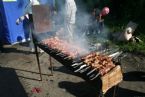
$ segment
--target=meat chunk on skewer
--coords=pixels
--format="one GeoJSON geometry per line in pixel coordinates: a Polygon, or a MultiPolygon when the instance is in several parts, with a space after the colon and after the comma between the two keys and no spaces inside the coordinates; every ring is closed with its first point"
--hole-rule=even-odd
{"type": "Polygon", "coordinates": [[[48,47],[63,53],[69,57],[72,58],[76,58],[80,53],[85,52],[86,52],[86,50],[81,48],[81,47],[71,44],[65,41],[60,39],[57,37],[53,37],[46,39],[42,40],[42,44],[47,45],[45,46],[49,46],[48,47]]]}
{"type": "Polygon", "coordinates": [[[85,63],[92,67],[93,68],[97,68],[95,69],[99,71],[99,74],[103,75],[110,71],[114,66],[115,68],[115,65],[112,60],[112,58],[108,57],[109,56],[94,54],[95,53],[91,54],[83,58],[84,59],[84,63],[85,63]]]}

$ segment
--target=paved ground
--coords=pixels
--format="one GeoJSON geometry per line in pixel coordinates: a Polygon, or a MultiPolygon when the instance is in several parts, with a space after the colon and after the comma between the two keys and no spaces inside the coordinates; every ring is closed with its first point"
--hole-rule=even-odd
{"type": "MultiPolygon", "coordinates": [[[[28,48],[27,45],[21,44],[20,45],[16,45],[8,47],[9,46],[5,47],[5,51],[4,53],[0,53],[0,97],[98,97],[96,89],[88,82],[87,82],[83,79],[77,76],[72,72],[67,69],[69,68],[64,67],[64,66],[54,59],[52,60],[54,67],[54,76],[51,76],[43,75],[43,81],[38,81],[39,77],[35,54],[30,53],[28,48]]],[[[122,65],[122,69],[124,73],[124,81],[120,84],[118,88],[117,97],[145,97],[145,56],[137,54],[138,55],[132,54],[127,54],[127,57],[126,57],[121,61],[122,65]]],[[[49,64],[48,55],[44,52],[40,57],[40,61],[42,69],[43,74],[50,74],[50,69],[48,65],[49,64]]],[[[109,92],[106,96],[111,97],[109,92]]]]}

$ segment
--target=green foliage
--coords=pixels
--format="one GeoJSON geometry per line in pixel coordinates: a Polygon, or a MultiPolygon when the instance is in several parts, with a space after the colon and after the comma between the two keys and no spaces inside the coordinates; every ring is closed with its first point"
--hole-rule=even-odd
{"type": "Polygon", "coordinates": [[[134,43],[118,42],[114,43],[117,44],[122,50],[129,51],[140,51],[145,53],[145,0],[83,0],[88,9],[93,9],[93,7],[97,4],[100,9],[104,7],[105,6],[109,6],[110,8],[110,13],[105,20],[105,24],[110,28],[110,32],[118,32],[123,31],[124,27],[125,28],[129,21],[132,21],[138,24],[138,26],[136,30],[135,31],[134,35],[140,38],[143,42],[144,43],[134,43]]]}
{"type": "Polygon", "coordinates": [[[124,51],[135,52],[140,52],[145,53],[145,44],[143,43],[118,43],[119,47],[124,51]]]}
{"type": "MultiPolygon", "coordinates": [[[[109,3],[113,9],[111,9],[112,13],[111,14],[109,18],[108,16],[106,23],[109,27],[111,32],[114,32],[123,31],[123,30],[126,26],[129,21],[132,21],[137,23],[138,25],[137,29],[135,31],[134,35],[140,38],[143,42],[141,43],[132,43],[120,42],[116,43],[122,50],[129,51],[134,51],[141,52],[145,53],[145,11],[144,13],[145,9],[145,0],[116,0],[116,1],[118,1],[114,7],[114,5],[109,3]],[[118,7],[120,8],[117,8],[118,7]],[[118,17],[120,18],[117,18],[118,17]]],[[[114,2],[115,0],[111,0],[114,2]]]]}

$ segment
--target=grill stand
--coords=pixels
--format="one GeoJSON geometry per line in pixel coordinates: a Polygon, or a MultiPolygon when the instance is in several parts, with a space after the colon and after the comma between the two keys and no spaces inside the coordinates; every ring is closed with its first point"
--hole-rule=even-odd
{"type": "MultiPolygon", "coordinates": [[[[116,97],[117,87],[118,89],[119,84],[117,85],[115,85],[113,90],[113,94],[112,97],[116,97]]],[[[101,91],[100,90],[99,97],[105,97],[105,93],[104,93],[101,91]]]]}
{"type": "MultiPolygon", "coordinates": [[[[40,79],[37,80],[42,81],[42,74],[43,76],[41,69],[39,56],[38,47],[36,42],[34,38],[33,39],[35,51],[37,62],[39,72],[40,76],[40,79]]],[[[49,56],[49,64],[51,69],[51,73],[49,74],[44,74],[48,76],[53,76],[53,70],[52,59],[50,55],[49,56]]]]}
{"type": "MultiPolygon", "coordinates": [[[[49,56],[48,60],[49,60],[50,63],[49,64],[51,67],[51,77],[53,74],[53,67],[52,60],[51,56],[54,56],[50,54],[53,54],[49,52],[52,52],[48,50],[47,49],[47,52],[45,48],[47,47],[42,48],[44,47],[40,47],[43,46],[38,44],[40,43],[36,44],[35,42],[35,46],[37,61],[38,65],[40,74],[40,78],[41,78],[40,80],[42,80],[41,68],[40,69],[39,55],[37,47],[39,47],[43,49],[45,51],[46,51],[46,52],[49,56]]],[[[112,91],[114,92],[111,92],[112,97],[116,97],[117,93],[117,89],[119,84],[118,84],[114,85],[114,86],[112,91]]],[[[106,93],[108,92],[102,92],[104,91],[100,89],[100,91],[98,95],[98,97],[106,97],[106,93]]],[[[56,54],[55,54],[55,55],[59,56],[56,54]]],[[[58,60],[57,59],[57,61],[58,61],[58,60]]]]}

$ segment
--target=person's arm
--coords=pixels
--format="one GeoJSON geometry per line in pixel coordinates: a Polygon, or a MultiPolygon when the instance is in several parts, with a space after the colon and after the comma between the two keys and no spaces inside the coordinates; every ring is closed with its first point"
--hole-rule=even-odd
{"type": "Polygon", "coordinates": [[[29,19],[29,15],[27,14],[29,14],[31,10],[32,2],[30,2],[25,8],[24,15],[20,16],[16,21],[17,26],[18,25],[23,21],[26,19],[29,19]]]}
{"type": "Polygon", "coordinates": [[[28,19],[29,19],[29,15],[27,14],[24,15],[20,17],[16,20],[16,24],[18,25],[27,18],[28,19]]]}

